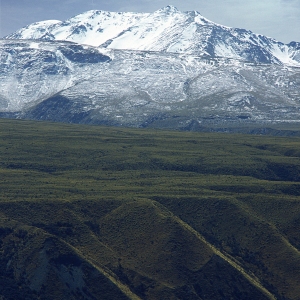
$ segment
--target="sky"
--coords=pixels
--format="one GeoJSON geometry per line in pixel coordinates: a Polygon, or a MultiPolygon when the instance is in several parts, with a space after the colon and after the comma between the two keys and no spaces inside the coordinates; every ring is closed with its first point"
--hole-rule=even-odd
{"type": "Polygon", "coordinates": [[[202,0],[107,0],[0,0],[0,38],[21,28],[34,22],[45,20],[59,20],[63,21],[83,12],[90,10],[94,10],[146,12],[152,12],[168,5],[172,5],[183,11],[198,11],[206,18],[214,22],[231,27],[236,27],[245,29],[274,38],[279,41],[286,43],[293,41],[300,41],[300,0],[202,0]]]}

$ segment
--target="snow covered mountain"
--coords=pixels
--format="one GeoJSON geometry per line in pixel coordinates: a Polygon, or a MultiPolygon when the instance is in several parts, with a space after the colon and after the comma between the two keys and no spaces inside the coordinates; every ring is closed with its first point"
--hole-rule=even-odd
{"type": "Polygon", "coordinates": [[[260,64],[224,58],[213,58],[174,53],[121,50],[85,46],[69,42],[26,40],[0,40],[0,116],[80,123],[143,127],[177,128],[198,130],[201,126],[208,127],[216,125],[232,124],[236,126],[243,124],[265,124],[285,122],[300,122],[300,68],[275,64],[260,64]]]}
{"type": "Polygon", "coordinates": [[[69,41],[94,46],[99,46],[112,49],[140,50],[145,51],[158,51],[215,57],[223,57],[246,60],[251,62],[296,65],[300,65],[300,44],[295,42],[284,44],[273,39],[242,29],[226,27],[215,23],[208,20],[196,11],[181,12],[172,6],[168,6],[152,13],[122,13],[92,10],[84,13],[65,21],[43,21],[29,25],[6,37],[6,39],[33,39],[69,41]]]}
{"type": "Polygon", "coordinates": [[[89,11],[63,22],[59,21],[45,21],[33,24],[26,27],[0,41],[0,117],[23,118],[80,123],[143,127],[152,127],[195,130],[206,128],[259,124],[264,127],[271,123],[300,123],[300,43],[292,42],[286,45],[273,39],[244,30],[221,26],[206,19],[197,12],[180,12],[174,7],[168,6],[153,13],[120,13],[97,11],[89,11]]]}

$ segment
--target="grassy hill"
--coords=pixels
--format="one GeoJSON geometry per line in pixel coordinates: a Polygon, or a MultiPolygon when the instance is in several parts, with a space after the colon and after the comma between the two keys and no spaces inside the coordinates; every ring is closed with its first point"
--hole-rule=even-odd
{"type": "Polygon", "coordinates": [[[0,299],[300,299],[300,138],[293,138],[229,134],[178,132],[61,124],[1,119],[0,127],[0,299]]]}

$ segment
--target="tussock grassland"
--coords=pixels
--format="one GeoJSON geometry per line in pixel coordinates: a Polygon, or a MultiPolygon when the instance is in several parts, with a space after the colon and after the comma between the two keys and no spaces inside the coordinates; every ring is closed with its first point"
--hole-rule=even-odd
{"type": "Polygon", "coordinates": [[[31,299],[180,299],[300,299],[300,139],[294,138],[228,134],[180,132],[60,124],[2,119],[0,123],[0,268],[0,287],[0,295],[5,300],[13,290],[17,299],[23,299],[21,294],[31,299]]]}

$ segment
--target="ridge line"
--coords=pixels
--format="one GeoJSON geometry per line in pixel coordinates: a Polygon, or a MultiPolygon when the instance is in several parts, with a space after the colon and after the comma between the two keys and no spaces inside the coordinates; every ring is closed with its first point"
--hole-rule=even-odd
{"type": "Polygon", "coordinates": [[[86,256],[78,249],[62,239],[56,236],[53,237],[57,238],[60,241],[65,244],[78,254],[78,255],[90,264],[97,270],[101,273],[106,277],[115,285],[131,300],[142,300],[142,299],[130,290],[128,286],[119,281],[116,275],[110,270],[105,270],[104,268],[97,265],[92,258],[86,256]]]}
{"type": "MultiPolygon", "coordinates": [[[[256,287],[271,300],[277,300],[277,298],[268,290],[263,286],[258,278],[252,273],[251,274],[248,272],[237,262],[228,254],[223,252],[210,243],[197,231],[192,227],[182,220],[182,219],[175,215],[164,206],[163,206],[173,217],[176,221],[193,234],[212,250],[213,253],[220,257],[228,263],[245,277],[250,283],[256,287]]],[[[152,203],[155,207],[159,208],[154,201],[152,203]]]]}

